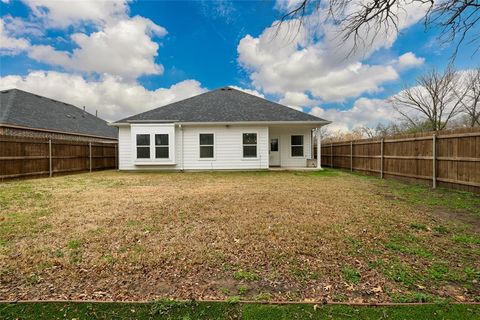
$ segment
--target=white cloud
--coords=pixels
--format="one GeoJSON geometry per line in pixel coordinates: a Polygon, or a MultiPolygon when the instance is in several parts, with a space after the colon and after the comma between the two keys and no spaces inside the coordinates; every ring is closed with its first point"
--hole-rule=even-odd
{"type": "Polygon", "coordinates": [[[249,94],[257,96],[261,98],[265,98],[265,96],[263,94],[256,90],[248,89],[243,88],[238,86],[232,85],[228,86],[230,87],[237,90],[242,91],[249,94]]]}
{"type": "Polygon", "coordinates": [[[97,108],[102,118],[113,121],[131,115],[196,95],[206,91],[197,80],[186,80],[173,85],[168,88],[161,88],[154,90],[148,90],[137,83],[126,83],[113,76],[105,76],[97,81],[86,81],[82,76],[50,71],[34,71],[23,77],[17,75],[0,77],[0,90],[17,88],[55,99],[73,104],[79,107],[86,106],[87,111],[94,113],[97,108]]]}
{"type": "Polygon", "coordinates": [[[277,0],[275,6],[276,9],[284,12],[288,12],[295,8],[296,8],[304,1],[302,0],[277,0]]]}
{"type": "Polygon", "coordinates": [[[5,29],[10,35],[15,37],[27,35],[34,36],[40,36],[44,33],[41,27],[37,23],[26,20],[18,17],[14,17],[10,15],[6,15],[2,17],[4,24],[5,29]]]}
{"type": "Polygon", "coordinates": [[[279,103],[300,111],[303,111],[303,107],[311,107],[319,104],[321,102],[320,101],[312,99],[306,94],[302,92],[286,92],[283,97],[284,98],[280,99],[279,103]]]}
{"type": "Polygon", "coordinates": [[[33,46],[29,53],[30,57],[38,61],[63,67],[67,69],[91,73],[119,75],[126,78],[135,78],[144,74],[163,74],[163,66],[155,63],[154,59],[157,55],[159,45],[151,39],[151,35],[163,36],[167,33],[165,29],[155,24],[151,20],[137,16],[127,20],[121,20],[112,25],[108,25],[102,30],[88,35],[81,33],[74,33],[71,38],[77,47],[73,52],[59,51],[51,46],[33,46]]]}
{"type": "Polygon", "coordinates": [[[362,97],[356,100],[351,109],[344,110],[334,109],[326,109],[319,107],[313,107],[310,112],[313,115],[332,121],[332,124],[328,125],[327,129],[330,131],[338,131],[345,132],[361,126],[375,127],[379,123],[383,123],[385,124],[398,119],[398,115],[394,110],[390,103],[382,99],[371,99],[362,97]]]}
{"type": "Polygon", "coordinates": [[[417,57],[414,53],[410,52],[408,52],[404,54],[400,56],[399,56],[397,65],[400,70],[409,69],[407,68],[417,67],[421,65],[425,62],[425,59],[421,57],[417,57]]]}
{"type": "Polygon", "coordinates": [[[76,25],[86,23],[93,23],[98,25],[102,25],[113,22],[117,20],[127,18],[128,12],[128,7],[127,0],[83,0],[79,1],[63,0],[23,0],[27,6],[29,6],[33,14],[37,19],[41,19],[45,23],[46,27],[53,28],[65,28],[71,25],[76,25]]]}
{"type": "MultiPolygon", "coordinates": [[[[238,48],[240,64],[246,69],[251,72],[250,76],[252,83],[256,88],[272,94],[282,94],[286,92],[310,92],[314,97],[330,101],[341,101],[348,97],[354,97],[366,92],[376,92],[381,91],[381,84],[398,79],[398,72],[390,65],[370,65],[355,61],[345,63],[341,58],[333,56],[331,52],[324,48],[325,43],[309,43],[305,36],[306,30],[301,31],[295,39],[286,44],[284,40],[288,31],[280,31],[276,36],[277,27],[269,27],[257,38],[247,36],[240,41],[238,48]]],[[[282,26],[281,29],[295,28],[294,23],[290,23],[290,26],[282,26]]]]}
{"type": "MultiPolygon", "coordinates": [[[[383,90],[383,84],[399,79],[400,64],[396,60],[383,64],[371,64],[363,62],[374,52],[382,48],[389,49],[397,38],[397,32],[383,30],[379,30],[375,33],[367,33],[365,29],[360,30],[363,34],[365,42],[360,42],[355,52],[350,52],[353,45],[353,39],[348,39],[344,44],[338,34],[338,27],[323,20],[326,13],[321,10],[305,17],[304,24],[300,25],[298,20],[292,19],[285,21],[279,25],[275,21],[271,27],[265,29],[258,37],[246,36],[239,42],[237,49],[239,55],[238,62],[249,73],[252,84],[257,90],[276,95],[284,95],[288,92],[299,92],[324,101],[342,101],[350,97],[357,97],[365,93],[376,93],[383,90]]],[[[399,31],[408,27],[419,20],[424,14],[424,8],[414,4],[406,5],[406,11],[401,10],[397,13],[399,17],[399,31]]],[[[418,64],[421,58],[416,58],[413,54],[402,57],[401,68],[418,64]]],[[[277,1],[277,7],[284,8],[293,6],[296,1],[277,1]]],[[[352,11],[357,3],[352,1],[346,12],[352,11]]]]}
{"type": "Polygon", "coordinates": [[[8,32],[5,27],[5,23],[3,19],[0,19],[0,55],[15,55],[20,53],[26,50],[30,47],[30,43],[27,39],[19,38],[12,37],[8,32]]]}

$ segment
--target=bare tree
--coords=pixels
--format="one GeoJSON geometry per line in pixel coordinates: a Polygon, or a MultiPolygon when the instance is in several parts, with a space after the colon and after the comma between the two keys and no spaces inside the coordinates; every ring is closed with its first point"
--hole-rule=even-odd
{"type": "Polygon", "coordinates": [[[432,130],[436,131],[445,129],[451,119],[458,115],[462,110],[462,104],[468,92],[468,88],[460,85],[460,78],[458,73],[451,69],[447,69],[442,73],[434,69],[429,72],[419,77],[416,81],[416,85],[405,89],[390,98],[395,110],[408,122],[413,126],[418,128],[422,127],[427,130],[432,130]]]}
{"type": "MultiPolygon", "coordinates": [[[[467,125],[470,127],[480,126],[480,67],[475,68],[477,69],[466,71],[464,77],[464,81],[463,85],[466,86],[467,92],[464,99],[461,99],[462,111],[466,114],[467,125]]],[[[463,90],[460,86],[460,88],[456,88],[456,95],[460,98],[463,90]]]]}
{"type": "Polygon", "coordinates": [[[480,48],[480,33],[478,29],[480,22],[480,0],[445,0],[441,1],[427,0],[376,0],[362,1],[340,0],[302,0],[280,19],[280,23],[291,18],[297,18],[301,23],[310,12],[319,12],[324,8],[327,13],[325,19],[330,19],[340,27],[343,43],[353,37],[353,53],[359,44],[367,45],[372,44],[377,36],[383,33],[388,33],[399,30],[399,14],[406,11],[406,7],[413,4],[424,5],[429,7],[424,16],[424,24],[426,29],[433,27],[440,27],[441,31],[439,38],[445,43],[451,43],[456,41],[456,48],[452,57],[455,57],[460,45],[465,42],[476,45],[473,54],[477,53],[480,48]]]}

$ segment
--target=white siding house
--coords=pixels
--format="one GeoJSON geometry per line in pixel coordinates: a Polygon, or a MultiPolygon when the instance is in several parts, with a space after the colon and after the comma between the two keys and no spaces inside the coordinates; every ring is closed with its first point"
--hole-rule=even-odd
{"type": "Polygon", "coordinates": [[[223,88],[121,120],[112,125],[119,126],[119,170],[251,170],[266,169],[270,167],[303,168],[307,166],[307,160],[312,158],[312,131],[330,122],[231,88],[223,88]]]}

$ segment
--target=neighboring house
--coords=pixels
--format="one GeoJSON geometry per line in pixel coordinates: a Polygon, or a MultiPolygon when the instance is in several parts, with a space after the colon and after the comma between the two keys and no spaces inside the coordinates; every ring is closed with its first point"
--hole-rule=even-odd
{"type": "MultiPolygon", "coordinates": [[[[325,120],[229,87],[225,87],[199,95],[123,119],[111,124],[119,128],[119,169],[124,170],[164,169],[187,170],[227,170],[266,169],[270,167],[288,167],[303,168],[307,166],[307,160],[312,158],[312,131],[331,122],[325,120]]],[[[320,168],[320,160],[316,166],[320,168]]]]}
{"type": "Polygon", "coordinates": [[[106,121],[95,116],[75,106],[31,93],[17,89],[11,89],[0,91],[0,135],[58,139],[82,141],[107,142],[113,142],[117,140],[118,134],[118,130],[108,125],[106,121]]]}

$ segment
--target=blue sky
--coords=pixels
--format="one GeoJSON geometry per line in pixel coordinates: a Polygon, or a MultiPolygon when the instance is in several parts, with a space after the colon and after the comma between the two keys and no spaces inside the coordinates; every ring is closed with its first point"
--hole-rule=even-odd
{"type": "MultiPolygon", "coordinates": [[[[1,24],[0,37],[1,89],[16,87],[82,106],[92,111],[96,108],[107,120],[114,120],[215,88],[230,85],[333,121],[332,130],[347,130],[359,125],[373,126],[377,123],[393,121],[396,116],[385,99],[407,86],[414,84],[415,77],[432,67],[443,69],[449,60],[454,46],[442,45],[436,38],[438,30],[425,30],[420,19],[424,8],[411,7],[402,16],[400,32],[378,37],[372,47],[360,49],[355,55],[347,57],[348,46],[339,47],[332,35],[332,27],[319,24],[316,15],[309,16],[305,27],[293,37],[291,31],[269,28],[295,0],[261,1],[133,1],[116,0],[99,2],[88,0],[72,2],[41,0],[10,1],[2,0],[0,7],[1,24]],[[274,30],[279,31],[276,37],[272,36],[274,30]]],[[[473,49],[466,44],[460,51],[455,64],[458,69],[466,69],[478,66],[479,58],[472,56],[473,49]]]]}

